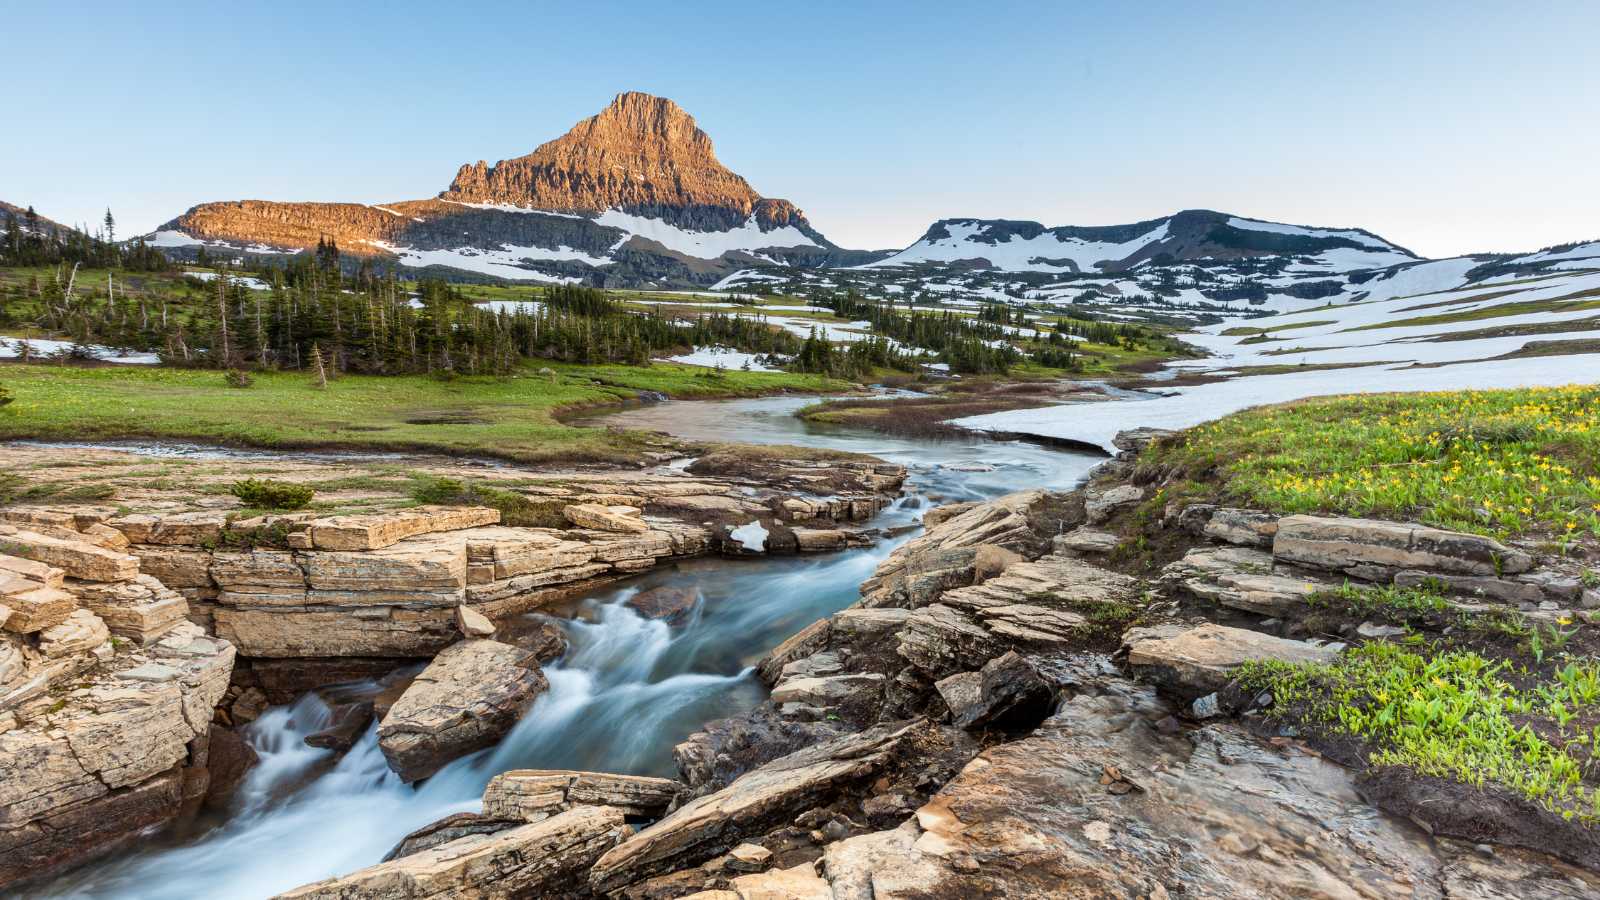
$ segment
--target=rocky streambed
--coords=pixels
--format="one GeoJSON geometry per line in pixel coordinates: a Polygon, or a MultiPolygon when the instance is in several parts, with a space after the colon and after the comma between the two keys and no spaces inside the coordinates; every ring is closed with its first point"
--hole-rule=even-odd
{"type": "MultiPolygon", "coordinates": [[[[1565,827],[1495,794],[1492,803],[1438,781],[1370,767],[1358,750],[1294,726],[1280,703],[1240,679],[1263,664],[1323,663],[1406,636],[1366,608],[1344,618],[1317,599],[1340,584],[1439,586],[1451,615],[1491,612],[1497,622],[1573,628],[1572,647],[1590,647],[1599,598],[1566,563],[1529,548],[1413,525],[1168,503],[1134,461],[1151,432],[1118,437],[1123,453],[1079,484],[1096,459],[1009,443],[924,444],[844,432],[809,437],[876,453],[873,478],[898,476],[876,466],[909,463],[901,498],[871,504],[876,541],[820,556],[760,556],[737,534],[745,519],[699,522],[722,557],[652,556],[650,568],[616,583],[573,582],[519,610],[474,600],[472,586],[500,581],[499,564],[552,549],[494,531],[488,551],[443,535],[507,526],[476,524],[404,538],[427,560],[443,545],[460,554],[463,574],[448,605],[396,600],[400,582],[370,585],[364,603],[335,598],[341,617],[373,607],[446,616],[454,638],[397,655],[254,656],[239,665],[208,731],[241,735],[260,758],[207,821],[167,815],[191,828],[148,835],[124,854],[29,888],[36,896],[384,898],[464,897],[789,898],[1076,897],[1588,897],[1600,893],[1594,832],[1578,821],[1565,827]]],[[[782,480],[819,474],[788,463],[727,493],[768,535],[811,528],[852,534],[861,526],[816,521],[842,497],[780,491],[782,480]]],[[[685,429],[723,424],[747,439],[795,440],[799,424],[748,401],[683,409],[685,429]]],[[[241,601],[267,617],[319,612],[310,581],[285,604],[259,598],[298,585],[290,575],[249,592],[214,583],[213,628],[241,601]]],[[[308,580],[322,553],[391,557],[380,549],[318,549],[318,528],[345,541],[352,523],[290,524],[310,547],[279,549],[308,580]]],[[[55,740],[78,697],[25,706],[8,732],[55,740]]],[[[670,534],[659,512],[587,489],[567,499],[670,534]]],[[[204,761],[191,734],[167,776],[187,784],[204,761]]],[[[646,533],[622,530],[551,538],[602,547],[646,533]]],[[[187,546],[225,574],[236,561],[212,547],[187,546]]],[[[365,541],[393,526],[358,520],[365,541]]],[[[707,474],[661,472],[647,478],[704,480],[707,474]]]]}

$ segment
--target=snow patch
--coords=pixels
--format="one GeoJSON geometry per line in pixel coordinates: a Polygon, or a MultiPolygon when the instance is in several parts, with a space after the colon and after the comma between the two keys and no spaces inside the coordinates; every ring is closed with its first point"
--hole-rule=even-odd
{"type": "Polygon", "coordinates": [[[754,520],[744,525],[730,529],[729,537],[740,543],[745,550],[758,553],[765,552],[765,545],[769,533],[758,520],[754,520]]]}

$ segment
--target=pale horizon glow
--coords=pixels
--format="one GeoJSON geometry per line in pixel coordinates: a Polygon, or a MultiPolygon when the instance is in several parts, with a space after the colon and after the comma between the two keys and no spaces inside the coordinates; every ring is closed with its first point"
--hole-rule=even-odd
{"type": "Polygon", "coordinates": [[[1289,224],[1366,229],[1426,257],[1521,251],[1600,236],[1600,68],[1592,64],[1600,7],[1578,1],[1511,8],[1492,2],[1345,3],[1324,8],[1243,0],[1207,8],[1179,3],[821,5],[803,10],[708,2],[692,16],[662,5],[616,4],[603,15],[567,6],[398,4],[165,4],[157,8],[86,2],[73,16],[37,3],[8,8],[8,96],[13,132],[0,146],[0,198],[69,224],[97,226],[109,205],[123,237],[150,231],[198,202],[244,199],[390,202],[435,196],[463,163],[523,155],[604,106],[618,90],[639,90],[673,98],[713,137],[719,158],[765,196],[791,199],[832,242],[850,248],[902,249],[940,218],[1032,219],[1048,226],[1126,224],[1196,207],[1289,224]]]}

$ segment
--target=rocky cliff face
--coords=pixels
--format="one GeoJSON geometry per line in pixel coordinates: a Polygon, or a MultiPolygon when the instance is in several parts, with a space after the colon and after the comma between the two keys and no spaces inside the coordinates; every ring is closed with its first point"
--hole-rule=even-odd
{"type": "Polygon", "coordinates": [[[779,262],[808,265],[860,263],[877,257],[838,249],[814,229],[790,201],[761,197],[747,181],[718,162],[710,139],[684,110],[668,99],[632,92],[619,95],[606,109],[529,154],[490,165],[482,161],[462,166],[447,190],[432,199],[373,205],[346,203],[286,203],[252,200],[201,204],[161,227],[150,241],[181,257],[204,247],[229,253],[284,254],[307,250],[330,237],[346,255],[388,258],[413,269],[436,267],[442,275],[476,274],[517,280],[576,281],[610,287],[691,287],[712,284],[736,269],[779,262]]]}
{"type": "Polygon", "coordinates": [[[595,213],[616,209],[702,230],[734,229],[754,216],[762,227],[805,225],[804,218],[789,201],[763,199],[746,181],[717,161],[710,138],[688,113],[671,100],[635,92],[621,93],[603,112],[582,121],[562,137],[542,145],[530,154],[488,165],[483,160],[463,166],[441,199],[465,203],[502,204],[531,209],[595,213]]]}

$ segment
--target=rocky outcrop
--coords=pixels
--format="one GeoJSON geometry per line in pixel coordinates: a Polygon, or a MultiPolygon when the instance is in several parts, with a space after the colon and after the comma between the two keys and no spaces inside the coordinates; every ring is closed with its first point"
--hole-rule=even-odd
{"type": "Polygon", "coordinates": [[[1220,690],[1232,680],[1236,669],[1248,662],[1272,660],[1287,663],[1328,663],[1337,657],[1341,647],[1284,639],[1249,630],[1207,623],[1195,627],[1174,624],[1132,629],[1123,637],[1127,664],[1134,673],[1150,679],[1179,696],[1194,698],[1220,690]]]}
{"type": "Polygon", "coordinates": [[[843,784],[865,779],[884,767],[900,745],[916,728],[915,724],[896,727],[882,727],[808,748],[763,766],[738,779],[724,789],[691,802],[613,848],[596,862],[589,876],[591,887],[609,893],[668,869],[695,865],[733,848],[746,837],[760,833],[810,807],[843,784]]]}
{"type": "Polygon", "coordinates": [[[1347,771],[1312,754],[1270,747],[1229,724],[1165,734],[1154,726],[1173,710],[1150,689],[1115,680],[1075,697],[1031,736],[987,749],[900,826],[829,843],[816,865],[740,878],[734,897],[995,897],[1070,900],[1109,897],[1389,897],[1584,897],[1600,889],[1596,875],[1541,857],[1503,850],[1486,856],[1468,845],[1434,841],[1409,823],[1373,812],[1357,794],[1347,771]]]}
{"type": "Polygon", "coordinates": [[[7,606],[24,611],[8,617],[0,637],[0,885],[38,876],[57,866],[92,856],[144,829],[176,817],[185,801],[206,795],[208,738],[213,709],[227,691],[235,650],[178,615],[118,627],[136,631],[136,640],[113,639],[113,630],[92,610],[95,606],[116,608],[120,589],[135,598],[169,594],[159,582],[137,573],[137,561],[112,560],[109,568],[88,569],[108,561],[61,533],[42,542],[30,535],[7,548],[34,553],[71,565],[77,574],[128,575],[123,582],[81,582],[65,578],[62,569],[33,560],[0,555],[7,606]],[[91,585],[92,603],[80,604],[75,585],[91,585]]]}
{"type": "Polygon", "coordinates": [[[840,250],[815,231],[796,207],[787,201],[762,197],[715,158],[709,137],[671,100],[628,91],[617,96],[609,107],[529,154],[490,165],[482,160],[462,166],[439,198],[370,205],[351,203],[285,203],[255,200],[200,204],[158,229],[193,239],[163,242],[168,254],[188,257],[203,241],[242,253],[306,251],[331,238],[347,257],[386,257],[405,265],[426,266],[426,251],[445,251],[431,258],[481,273],[471,258],[491,253],[504,261],[495,274],[544,280],[553,275],[611,287],[706,286],[737,269],[779,261],[799,265],[851,265],[883,257],[881,253],[840,250]],[[651,222],[692,232],[740,232],[734,250],[699,250],[663,236],[651,222]],[[625,216],[607,219],[600,215],[614,209],[625,216]]]}
{"type": "MultiPolygon", "coordinates": [[[[506,527],[494,509],[479,507],[415,507],[340,515],[293,513],[240,521],[221,510],[130,513],[98,521],[126,541],[123,552],[102,549],[74,531],[73,557],[81,567],[109,558],[142,568],[188,600],[188,617],[235,644],[243,655],[252,659],[427,658],[460,637],[462,609],[497,623],[613,579],[652,568],[659,560],[741,549],[728,542],[723,519],[768,522],[773,532],[764,552],[819,552],[866,540],[850,523],[880,511],[906,476],[902,467],[850,459],[834,461],[767,461],[752,477],[663,475],[650,473],[574,473],[527,489],[533,498],[565,513],[572,527],[506,527]],[[827,500],[800,499],[787,491],[820,483],[849,489],[827,500]],[[809,533],[837,532],[837,541],[798,540],[802,527],[809,533]]],[[[120,634],[138,640],[167,624],[179,608],[176,596],[119,580],[114,588],[94,589],[96,607],[120,634]]],[[[41,533],[36,553],[60,553],[60,540],[41,533]]],[[[40,529],[58,527],[32,521],[3,527],[40,529]]],[[[47,520],[72,522],[70,512],[47,520]]]]}
{"type": "Polygon", "coordinates": [[[695,125],[694,119],[669,99],[625,91],[599,114],[579,123],[564,136],[543,145],[528,155],[487,166],[483,161],[463,166],[441,199],[460,202],[496,204],[570,212],[594,212],[616,209],[659,217],[685,228],[707,231],[737,227],[753,217],[763,229],[806,224],[799,211],[785,201],[764,201],[742,178],[725,168],[715,157],[710,138],[695,125]]]}
{"type": "Polygon", "coordinates": [[[404,781],[413,782],[428,777],[453,759],[492,745],[514,726],[526,709],[549,686],[530,651],[489,640],[469,640],[445,648],[411,684],[382,719],[378,732],[379,746],[390,765],[404,781]]]}
{"type": "Polygon", "coordinates": [[[1509,548],[1490,538],[1411,524],[1365,519],[1297,515],[1279,519],[1272,543],[1274,557],[1291,562],[1346,572],[1358,577],[1382,570],[1421,569],[1460,575],[1485,576],[1526,572],[1534,562],[1527,553],[1509,548]]]}

